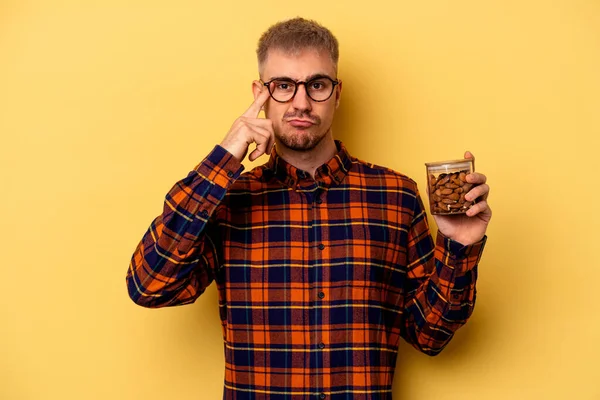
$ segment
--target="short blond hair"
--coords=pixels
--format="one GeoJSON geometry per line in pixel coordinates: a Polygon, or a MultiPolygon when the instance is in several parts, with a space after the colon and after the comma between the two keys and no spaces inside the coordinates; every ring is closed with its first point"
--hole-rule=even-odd
{"type": "Polygon", "coordinates": [[[337,40],[330,30],[315,21],[298,17],[276,23],[263,33],[259,40],[256,52],[258,60],[259,70],[267,58],[269,49],[278,49],[290,54],[297,54],[301,51],[307,48],[312,48],[321,51],[325,51],[329,54],[337,69],[339,54],[339,45],[337,40]]]}

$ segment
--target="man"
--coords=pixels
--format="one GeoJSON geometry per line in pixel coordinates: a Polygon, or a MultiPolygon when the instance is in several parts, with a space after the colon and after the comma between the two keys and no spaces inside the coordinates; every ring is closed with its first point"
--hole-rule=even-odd
{"type": "Polygon", "coordinates": [[[430,234],[425,210],[415,182],[402,174],[355,159],[332,135],[331,125],[342,94],[342,83],[337,78],[338,43],[329,30],[314,22],[298,18],[273,25],[261,38],[257,49],[260,79],[251,85],[255,100],[211,153],[167,194],[163,212],[153,222],[134,253],[127,276],[129,295],[137,304],[147,307],[164,307],[192,303],[214,279],[218,288],[225,349],[225,399],[391,399],[392,381],[400,337],[428,355],[437,355],[471,315],[474,304],[477,267],[486,238],[485,232],[492,213],[485,200],[489,191],[484,174],[472,173],[466,179],[475,185],[466,200],[480,199],[465,215],[434,216],[439,229],[435,243],[430,234]],[[241,162],[254,142],[249,160],[270,152],[269,162],[243,175],[241,162]],[[264,107],[266,119],[257,117],[264,107]]]}

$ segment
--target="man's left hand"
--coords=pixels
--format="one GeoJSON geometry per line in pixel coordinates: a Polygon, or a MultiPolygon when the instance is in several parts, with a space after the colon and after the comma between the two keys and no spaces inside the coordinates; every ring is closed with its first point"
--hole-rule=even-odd
{"type": "MultiPolygon", "coordinates": [[[[465,196],[465,200],[469,201],[478,200],[465,214],[444,216],[446,215],[433,215],[439,230],[446,236],[464,245],[474,244],[483,238],[492,215],[492,213],[487,201],[489,193],[489,186],[486,182],[486,175],[477,172],[473,172],[466,177],[468,183],[472,183],[474,186],[465,196]]],[[[473,154],[467,151],[464,156],[467,159],[474,158],[473,154]]]]}

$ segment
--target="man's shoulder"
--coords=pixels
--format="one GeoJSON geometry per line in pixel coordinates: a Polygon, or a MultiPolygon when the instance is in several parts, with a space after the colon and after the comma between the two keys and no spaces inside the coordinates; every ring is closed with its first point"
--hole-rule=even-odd
{"type": "Polygon", "coordinates": [[[367,179],[384,180],[387,186],[394,185],[405,188],[416,189],[417,183],[407,175],[391,168],[370,162],[354,157],[352,157],[352,161],[353,167],[349,173],[351,177],[354,176],[359,176],[367,179]]]}

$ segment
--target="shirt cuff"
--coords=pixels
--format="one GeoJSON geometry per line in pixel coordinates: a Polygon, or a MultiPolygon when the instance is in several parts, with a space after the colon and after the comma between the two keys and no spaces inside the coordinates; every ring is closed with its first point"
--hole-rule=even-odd
{"type": "Polygon", "coordinates": [[[227,188],[239,177],[244,169],[244,166],[229,152],[220,145],[216,145],[214,148],[203,161],[194,168],[199,174],[220,187],[227,188]]]}
{"type": "Polygon", "coordinates": [[[487,239],[487,234],[479,241],[469,245],[465,245],[448,237],[438,230],[436,241],[437,241],[436,245],[442,247],[453,258],[458,259],[475,257],[478,259],[480,258],[487,239]]]}

